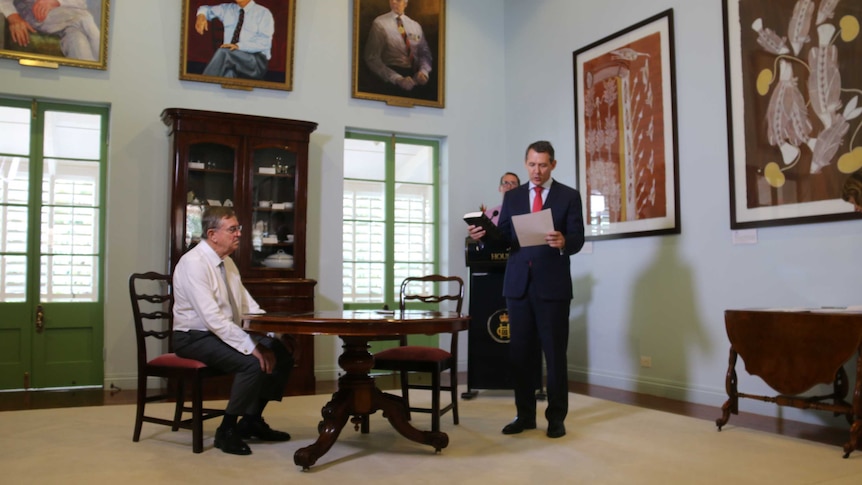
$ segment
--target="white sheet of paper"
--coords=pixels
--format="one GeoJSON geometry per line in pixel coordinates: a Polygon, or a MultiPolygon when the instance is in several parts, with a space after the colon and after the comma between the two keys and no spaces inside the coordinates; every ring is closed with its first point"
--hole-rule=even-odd
{"type": "Polygon", "coordinates": [[[545,237],[547,233],[554,231],[553,221],[550,208],[542,211],[512,216],[512,221],[520,246],[523,247],[542,245],[546,244],[545,237]]]}

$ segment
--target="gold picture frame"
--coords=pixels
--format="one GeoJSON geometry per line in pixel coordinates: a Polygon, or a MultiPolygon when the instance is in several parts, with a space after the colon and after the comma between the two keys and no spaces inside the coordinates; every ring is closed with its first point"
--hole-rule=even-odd
{"type": "Polygon", "coordinates": [[[51,68],[57,68],[61,65],[102,70],[107,70],[108,27],[109,23],[109,0],[79,0],[43,11],[32,9],[9,14],[9,19],[0,11],[0,57],[18,60],[21,65],[51,68]],[[68,27],[74,23],[74,33],[67,32],[68,27]],[[25,21],[28,27],[23,27],[25,21]]]}
{"type": "Polygon", "coordinates": [[[403,13],[405,18],[402,23],[400,35],[405,41],[396,45],[384,40],[399,35],[396,25],[396,15],[390,10],[389,0],[354,0],[352,98],[383,101],[390,105],[407,107],[420,106],[444,108],[445,66],[445,0],[425,0],[408,3],[403,13]],[[411,62],[405,60],[403,69],[384,64],[383,59],[387,52],[395,54],[397,50],[405,51],[400,54],[409,53],[411,62]]]}
{"type": "Polygon", "coordinates": [[[230,40],[225,39],[225,28],[220,19],[224,14],[227,22],[232,22],[229,28],[232,33],[236,24],[236,13],[228,11],[237,8],[235,0],[183,0],[180,69],[179,80],[185,80],[219,84],[226,88],[249,90],[259,88],[292,91],[295,11],[296,0],[255,0],[257,12],[251,11],[249,15],[261,15],[260,21],[246,25],[264,25],[264,31],[253,34],[271,38],[268,50],[263,42],[255,44],[254,39],[239,39],[238,49],[221,47],[230,44],[230,40]],[[220,49],[224,49],[224,53],[231,50],[251,51],[248,61],[252,66],[244,73],[236,74],[235,70],[226,71],[217,67],[218,60],[214,57],[220,53],[220,49]],[[197,13],[201,7],[216,7],[207,13],[206,28],[199,32],[196,28],[197,13]],[[266,32],[268,22],[272,32],[266,32]],[[205,73],[207,69],[218,74],[205,73]],[[250,45],[247,50],[243,44],[250,45]]]}

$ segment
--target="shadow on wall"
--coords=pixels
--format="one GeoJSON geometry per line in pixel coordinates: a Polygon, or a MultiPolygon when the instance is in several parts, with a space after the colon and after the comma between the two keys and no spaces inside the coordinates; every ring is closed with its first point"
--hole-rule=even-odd
{"type": "MultiPolygon", "coordinates": [[[[709,339],[699,318],[698,304],[690,266],[679,257],[678,238],[670,237],[663,239],[652,262],[637,278],[632,294],[629,322],[629,355],[634,368],[632,375],[637,381],[637,392],[657,394],[657,387],[678,388],[689,388],[688,357],[690,353],[710,353],[709,339]]],[[[670,395],[658,391],[663,396],[687,401],[687,395],[670,395]]],[[[718,380],[724,376],[715,376],[718,380]]]]}
{"type": "MultiPolygon", "coordinates": [[[[569,323],[570,321],[569,343],[567,352],[569,368],[573,366],[586,368],[589,359],[588,333],[587,329],[588,315],[587,311],[593,299],[593,290],[596,285],[596,281],[592,274],[586,274],[573,280],[573,299],[571,303],[569,323]]],[[[570,371],[570,379],[572,378],[570,371]]]]}

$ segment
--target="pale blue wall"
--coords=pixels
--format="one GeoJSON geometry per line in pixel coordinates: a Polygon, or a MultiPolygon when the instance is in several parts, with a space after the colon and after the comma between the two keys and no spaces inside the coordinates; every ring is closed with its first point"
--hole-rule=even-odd
{"type": "MultiPolygon", "coordinates": [[[[167,196],[170,179],[166,130],[158,115],[167,107],[215,110],[315,121],[320,125],[311,138],[307,276],[318,280],[316,306],[325,309],[341,308],[341,196],[343,133],[348,127],[437,136],[443,138],[443,216],[447,226],[443,247],[444,269],[466,277],[463,255],[464,226],[460,216],[478,206],[483,188],[487,194],[497,196],[495,180],[484,177],[483,168],[503,157],[504,107],[502,43],[503,33],[502,5],[496,0],[455,0],[447,2],[446,109],[390,107],[380,102],[351,99],[353,4],[351,0],[297,0],[293,92],[257,89],[251,92],[222,89],[218,84],[178,81],[182,3],[175,0],[111,1],[108,71],[61,67],[57,70],[20,67],[15,60],[0,59],[0,93],[110,103],[112,107],[108,181],[106,311],[105,315],[106,383],[132,389],[135,375],[134,344],[126,281],[130,272],[165,268],[167,236],[167,196]]],[[[334,379],[340,345],[334,337],[316,339],[317,374],[320,379],[334,379]]]]}
{"type": "MultiPolygon", "coordinates": [[[[388,107],[384,103],[351,99],[352,0],[298,0],[293,92],[256,89],[252,92],[225,90],[215,84],[178,81],[181,3],[173,0],[111,1],[109,70],[97,71],[65,67],[55,70],[19,67],[15,61],[0,58],[1,93],[112,103],[112,116],[108,187],[106,339],[106,385],[134,386],[134,350],[125,284],[129,272],[165,266],[168,170],[166,133],[158,114],[167,107],[219,110],[316,121],[320,124],[311,141],[310,187],[319,189],[310,195],[308,276],[318,279],[318,308],[340,307],[341,182],[342,140],[346,127],[442,136],[446,266],[451,273],[465,276],[461,214],[497,200],[496,180],[504,170],[522,173],[523,148],[538,137],[554,141],[560,163],[554,176],[575,186],[572,51],[671,7],[675,19],[682,235],[596,242],[591,253],[573,257],[572,272],[577,288],[572,310],[570,374],[575,378],[613,387],[638,390],[718,406],[723,402],[728,347],[723,325],[723,309],[758,306],[808,306],[862,303],[854,277],[852,245],[862,231],[858,222],[805,225],[758,230],[758,245],[732,246],[729,216],[721,3],[713,0],[658,1],[652,0],[447,0],[446,109],[388,107]],[[639,355],[651,355],[652,369],[638,367],[639,355]]],[[[318,378],[333,377],[339,346],[335,339],[319,338],[316,345],[318,378]]],[[[819,422],[828,413],[790,411],[784,416],[819,422]]],[[[755,391],[767,391],[757,380],[746,377],[740,364],[740,385],[755,391]]],[[[775,407],[744,401],[743,409],[776,415],[775,407]]]]}
{"type": "MultiPolygon", "coordinates": [[[[732,245],[730,229],[727,138],[722,26],[722,2],[711,0],[607,0],[602,2],[561,0],[505,1],[506,60],[507,153],[519,153],[532,140],[545,137],[555,142],[559,164],[554,175],[567,183],[576,185],[572,53],[576,50],[672,7],[675,31],[680,197],[682,232],[679,236],[645,237],[595,242],[592,253],[573,257],[572,276],[579,286],[573,307],[569,359],[571,376],[594,383],[720,406],[726,397],[724,383],[729,349],[722,313],[728,308],[789,307],[862,304],[858,279],[858,249],[862,227],[859,221],[800,225],[757,230],[757,245],[732,245]],[[652,356],[652,368],[644,369],[638,364],[640,355],[652,356]]],[[[817,422],[846,423],[823,412],[778,409],[773,405],[742,399],[739,409],[817,422]]],[[[737,366],[742,391],[772,394],[759,379],[747,376],[742,360],[737,366]]],[[[845,366],[852,377],[854,366],[845,366]]]]}

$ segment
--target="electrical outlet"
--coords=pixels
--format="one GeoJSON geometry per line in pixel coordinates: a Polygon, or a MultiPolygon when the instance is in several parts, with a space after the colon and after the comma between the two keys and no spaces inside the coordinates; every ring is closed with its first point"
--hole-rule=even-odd
{"type": "Polygon", "coordinates": [[[650,368],[652,364],[651,357],[649,356],[641,356],[640,359],[640,366],[644,368],[650,368]]]}

